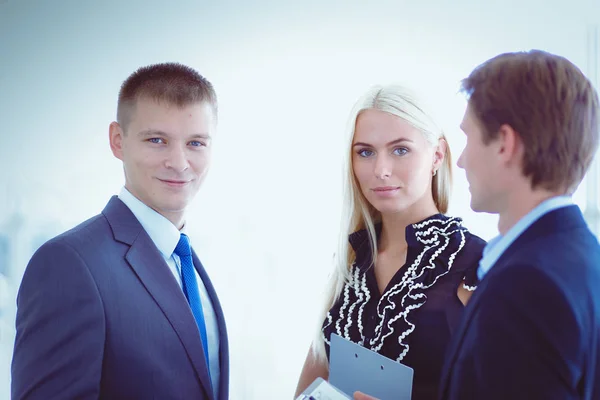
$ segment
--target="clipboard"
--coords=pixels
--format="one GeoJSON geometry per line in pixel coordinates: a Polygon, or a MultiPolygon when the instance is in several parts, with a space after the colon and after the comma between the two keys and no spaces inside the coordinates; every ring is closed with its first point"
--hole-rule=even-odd
{"type": "Polygon", "coordinates": [[[330,341],[330,351],[329,382],[334,386],[352,398],[355,391],[359,391],[382,400],[411,400],[413,377],[414,372],[412,368],[390,359],[350,341],[336,334],[332,334],[330,341]]]}
{"type": "Polygon", "coordinates": [[[299,396],[294,400],[350,400],[353,398],[347,396],[336,388],[323,379],[324,378],[319,377],[299,396]]]}

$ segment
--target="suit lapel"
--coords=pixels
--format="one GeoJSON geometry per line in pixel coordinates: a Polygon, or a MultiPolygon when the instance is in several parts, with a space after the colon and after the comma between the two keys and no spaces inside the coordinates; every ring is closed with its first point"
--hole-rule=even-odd
{"type": "Polygon", "coordinates": [[[552,211],[542,216],[523,232],[504,252],[478,286],[465,309],[461,322],[452,339],[445,358],[445,365],[442,372],[440,392],[445,399],[449,383],[449,376],[460,352],[465,334],[478,307],[480,298],[485,295],[486,284],[500,271],[507,265],[510,265],[512,256],[522,247],[532,241],[558,232],[576,228],[585,227],[586,225],[580,210],[577,206],[566,206],[552,211]]]}
{"type": "Polygon", "coordinates": [[[110,224],[116,240],[129,244],[130,248],[125,257],[126,260],[150,295],[158,305],[170,323],[182,343],[204,389],[207,398],[214,399],[213,393],[203,349],[197,325],[181,289],[178,285],[160,253],[148,235],[131,212],[115,195],[103,212],[110,224]]]}
{"type": "Polygon", "coordinates": [[[228,339],[224,315],[216,292],[208,275],[205,270],[196,253],[192,249],[194,265],[206,289],[212,304],[213,309],[215,313],[219,335],[219,342],[220,346],[219,351],[220,380],[219,385],[219,398],[224,399],[228,399],[229,368],[228,339]]]}

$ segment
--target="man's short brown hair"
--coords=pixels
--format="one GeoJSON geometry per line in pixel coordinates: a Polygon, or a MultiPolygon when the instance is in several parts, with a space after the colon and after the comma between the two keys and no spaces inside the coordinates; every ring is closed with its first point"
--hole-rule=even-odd
{"type": "Polygon", "coordinates": [[[211,105],[216,117],[217,111],[217,97],[212,84],[195,70],[187,66],[177,63],[160,63],[139,68],[123,82],[119,94],[117,112],[117,121],[125,131],[127,126],[130,121],[132,112],[138,99],[143,98],[181,107],[202,102],[206,102],[211,105]]]}
{"type": "Polygon", "coordinates": [[[599,143],[598,95],[591,83],[575,65],[565,58],[542,51],[533,51],[501,54],[481,64],[462,83],[462,90],[469,97],[469,105],[482,126],[486,144],[497,138],[501,126],[505,124],[513,128],[522,140],[525,149],[522,165],[524,175],[530,177],[533,189],[540,187],[548,190],[572,193],[582,180],[593,159],[599,143]]]}

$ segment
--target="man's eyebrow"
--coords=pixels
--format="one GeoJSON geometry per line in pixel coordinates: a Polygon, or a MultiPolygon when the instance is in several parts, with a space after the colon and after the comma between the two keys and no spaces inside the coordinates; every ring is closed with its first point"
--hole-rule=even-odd
{"type": "Polygon", "coordinates": [[[210,140],[212,138],[210,134],[206,133],[198,133],[193,135],[189,138],[196,139],[206,139],[210,140]]]}
{"type": "MultiPolygon", "coordinates": [[[[154,136],[167,137],[167,139],[170,135],[168,133],[161,130],[153,129],[147,129],[142,131],[138,132],[138,135],[144,138],[145,137],[150,137],[154,136]]],[[[207,133],[197,133],[190,136],[189,139],[205,139],[209,140],[211,139],[211,135],[207,133]]]]}
{"type": "Polygon", "coordinates": [[[163,131],[154,129],[148,129],[138,132],[138,135],[142,137],[159,136],[163,136],[167,137],[170,135],[169,134],[163,131]]]}

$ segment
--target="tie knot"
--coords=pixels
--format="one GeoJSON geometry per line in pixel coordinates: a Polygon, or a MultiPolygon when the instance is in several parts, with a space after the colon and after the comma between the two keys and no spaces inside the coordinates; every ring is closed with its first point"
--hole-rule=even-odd
{"type": "Polygon", "coordinates": [[[175,255],[176,253],[180,258],[183,257],[191,256],[191,249],[188,237],[184,234],[183,233],[180,235],[180,239],[174,251],[175,255]]]}

